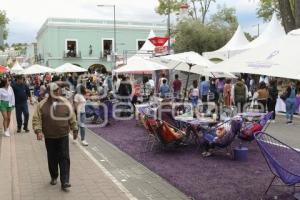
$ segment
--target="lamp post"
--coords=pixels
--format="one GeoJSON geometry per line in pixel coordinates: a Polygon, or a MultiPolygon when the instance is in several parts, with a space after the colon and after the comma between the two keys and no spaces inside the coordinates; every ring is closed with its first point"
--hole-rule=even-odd
{"type": "Polygon", "coordinates": [[[167,22],[168,30],[168,38],[169,36],[168,45],[168,53],[170,56],[170,52],[171,42],[170,44],[171,40],[170,42],[171,38],[171,34],[170,19],[170,15],[171,11],[170,4],[170,0],[168,0],[168,18],[167,22]]]}
{"type": "Polygon", "coordinates": [[[117,50],[116,43],[117,45],[116,40],[116,8],[115,10],[116,6],[114,5],[97,5],[97,7],[112,7],[113,9],[113,14],[114,30],[114,43],[113,58],[113,67],[112,72],[116,67],[116,48],[117,50]]]}
{"type": "Polygon", "coordinates": [[[255,27],[257,26],[257,32],[258,30],[257,37],[259,37],[260,33],[260,24],[257,24],[252,26],[255,27]]]}

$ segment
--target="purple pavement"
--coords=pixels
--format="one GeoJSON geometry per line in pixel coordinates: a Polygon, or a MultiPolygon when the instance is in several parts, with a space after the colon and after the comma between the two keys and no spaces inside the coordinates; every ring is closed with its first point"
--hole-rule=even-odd
{"type": "MultiPolygon", "coordinates": [[[[90,128],[96,133],[129,155],[152,171],[164,178],[169,182],[187,195],[199,200],[206,199],[245,199],[259,199],[265,190],[271,180],[272,175],[255,141],[250,144],[246,144],[249,149],[248,162],[240,162],[231,160],[224,152],[219,152],[214,156],[207,158],[203,158],[199,149],[194,146],[182,147],[165,150],[154,150],[150,152],[143,153],[145,148],[147,133],[143,126],[137,126],[135,120],[128,121],[119,121],[104,128],[90,128]]],[[[280,187],[271,187],[267,197],[270,199],[277,195],[277,199],[294,199],[292,196],[292,188],[280,187]]],[[[238,145],[238,138],[235,145],[238,145]]]]}

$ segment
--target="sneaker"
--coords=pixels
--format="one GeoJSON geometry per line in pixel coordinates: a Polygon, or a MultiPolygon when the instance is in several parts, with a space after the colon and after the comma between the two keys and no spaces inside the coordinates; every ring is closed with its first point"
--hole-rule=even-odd
{"type": "Polygon", "coordinates": [[[21,133],[21,129],[17,129],[17,133],[21,133]]]}
{"type": "Polygon", "coordinates": [[[24,128],[24,131],[27,133],[31,131],[27,128],[24,128]]]}
{"type": "Polygon", "coordinates": [[[204,156],[208,153],[205,151],[203,153],[202,151],[202,156],[204,156]]]}
{"type": "Polygon", "coordinates": [[[271,120],[271,123],[275,123],[276,121],[275,120],[271,120]]]}
{"type": "Polygon", "coordinates": [[[55,178],[51,178],[50,184],[52,185],[56,185],[57,183],[57,179],[55,178]]]}
{"type": "Polygon", "coordinates": [[[70,191],[67,189],[71,187],[71,184],[69,183],[65,183],[61,185],[61,189],[66,192],[70,191]]]}
{"type": "Polygon", "coordinates": [[[212,155],[212,153],[211,152],[207,152],[204,156],[204,157],[208,157],[212,155]]]}
{"type": "Polygon", "coordinates": [[[4,133],[4,134],[6,137],[10,137],[10,134],[8,130],[7,129],[4,133]]]}
{"type": "Polygon", "coordinates": [[[294,123],[291,121],[287,121],[286,124],[291,125],[294,123]]]}
{"type": "Polygon", "coordinates": [[[88,146],[88,143],[84,140],[80,142],[82,143],[81,144],[84,146],[88,146]]]}

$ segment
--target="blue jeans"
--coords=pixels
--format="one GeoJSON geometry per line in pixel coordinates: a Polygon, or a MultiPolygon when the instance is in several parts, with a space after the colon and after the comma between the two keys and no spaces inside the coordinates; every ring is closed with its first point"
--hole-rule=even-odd
{"type": "Polygon", "coordinates": [[[82,112],[79,114],[79,118],[78,123],[81,139],[81,141],[85,140],[85,116],[86,114],[82,112]]]}
{"type": "Polygon", "coordinates": [[[292,121],[293,120],[293,116],[296,106],[296,99],[294,98],[287,98],[285,104],[286,102],[286,117],[288,121],[292,121]]]}
{"type": "Polygon", "coordinates": [[[213,143],[214,142],[214,138],[217,137],[216,134],[212,133],[214,134],[206,134],[204,135],[204,139],[210,143],[213,143]]]}
{"type": "Polygon", "coordinates": [[[198,96],[191,96],[190,99],[191,97],[191,102],[194,108],[195,107],[196,107],[198,103],[198,96]]]}
{"type": "Polygon", "coordinates": [[[18,129],[21,129],[22,125],[22,123],[24,126],[24,129],[28,129],[28,124],[29,116],[28,105],[26,101],[25,103],[21,104],[16,104],[15,106],[16,110],[17,126],[18,129]],[[23,113],[24,117],[24,125],[23,123],[22,116],[23,113]]]}

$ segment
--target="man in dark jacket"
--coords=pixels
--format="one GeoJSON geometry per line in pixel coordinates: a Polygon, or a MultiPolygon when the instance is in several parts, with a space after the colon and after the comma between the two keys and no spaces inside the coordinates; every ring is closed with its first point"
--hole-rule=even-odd
{"type": "Polygon", "coordinates": [[[271,80],[270,82],[269,91],[268,89],[269,93],[269,97],[267,102],[268,112],[273,112],[272,121],[273,122],[275,122],[276,113],[275,109],[278,96],[278,92],[276,80],[271,80]]]}
{"type": "Polygon", "coordinates": [[[12,85],[13,90],[15,95],[15,106],[16,110],[17,126],[17,132],[19,133],[21,132],[22,124],[25,131],[25,132],[29,132],[28,125],[29,116],[28,105],[28,101],[27,103],[28,98],[30,99],[30,103],[32,104],[32,100],[30,91],[28,87],[24,82],[24,77],[20,76],[17,76],[16,81],[16,83],[12,85]],[[23,125],[22,114],[24,117],[24,123],[23,125]]]}
{"type": "Polygon", "coordinates": [[[73,132],[73,139],[76,139],[78,134],[78,128],[74,111],[73,113],[73,108],[69,101],[65,98],[60,96],[60,90],[59,86],[55,83],[50,83],[48,89],[49,93],[49,97],[42,100],[37,106],[35,112],[33,116],[32,123],[33,128],[38,140],[45,138],[45,143],[47,151],[48,165],[49,170],[51,178],[50,185],[56,185],[58,176],[60,174],[61,187],[65,192],[71,186],[69,182],[70,170],[69,143],[69,136],[70,128],[73,132]],[[60,173],[58,173],[58,166],[60,170],[60,173]]]}
{"type": "Polygon", "coordinates": [[[234,85],[232,94],[234,98],[234,102],[235,106],[237,106],[239,112],[243,112],[244,108],[243,110],[245,104],[247,100],[248,92],[247,86],[245,84],[240,77],[235,85],[234,85]]]}

